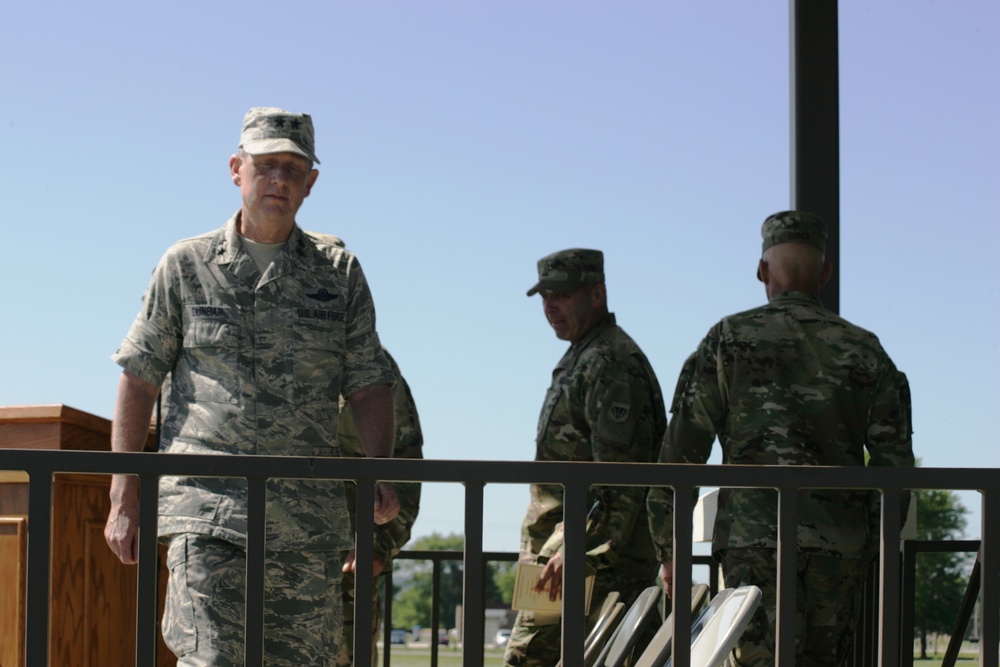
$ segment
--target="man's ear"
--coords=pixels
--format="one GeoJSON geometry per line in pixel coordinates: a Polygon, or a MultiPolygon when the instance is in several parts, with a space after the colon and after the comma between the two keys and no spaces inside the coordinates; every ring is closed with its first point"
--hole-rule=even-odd
{"type": "Polygon", "coordinates": [[[319,174],[318,170],[312,169],[307,177],[305,192],[304,197],[307,197],[310,193],[313,186],[319,174]]]}
{"type": "Polygon", "coordinates": [[[241,180],[239,172],[242,162],[238,155],[233,154],[230,159],[229,164],[231,174],[231,178],[235,186],[241,186],[241,180]]]}
{"type": "Polygon", "coordinates": [[[758,263],[757,276],[758,280],[766,284],[769,280],[769,268],[767,263],[762,257],[758,263]]]}
{"type": "Polygon", "coordinates": [[[591,306],[595,308],[599,308],[606,305],[607,301],[606,290],[606,285],[603,283],[598,283],[591,291],[591,306]]]}
{"type": "Polygon", "coordinates": [[[831,262],[826,261],[823,263],[822,272],[820,286],[821,287],[825,286],[830,279],[832,275],[833,267],[831,262]]]}

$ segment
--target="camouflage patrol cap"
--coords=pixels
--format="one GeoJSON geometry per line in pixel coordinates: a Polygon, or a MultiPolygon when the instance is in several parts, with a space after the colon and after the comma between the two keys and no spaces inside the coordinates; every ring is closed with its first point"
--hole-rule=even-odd
{"type": "Polygon", "coordinates": [[[244,119],[239,146],[248,154],[255,155],[285,152],[291,152],[302,156],[317,164],[320,162],[314,152],[314,130],[311,116],[307,114],[290,112],[283,109],[270,107],[254,107],[247,112],[244,119]]]}
{"type": "MultiPolygon", "coordinates": [[[[817,215],[801,211],[783,211],[771,215],[767,217],[761,227],[762,243],[762,254],[771,247],[790,242],[808,244],[825,253],[825,243],[827,239],[827,229],[823,220],[817,215]]],[[[757,279],[762,280],[759,266],[757,272],[757,279]]]]}
{"type": "Polygon", "coordinates": [[[537,261],[539,282],[526,292],[529,297],[540,291],[550,291],[562,294],[571,292],[585,283],[603,283],[605,279],[603,268],[603,252],[598,250],[574,248],[555,252],[537,261]]]}
{"type": "Polygon", "coordinates": [[[801,211],[783,211],[769,216],[761,226],[762,244],[762,253],[772,246],[792,242],[808,244],[824,252],[827,238],[827,229],[823,220],[817,215],[801,211]]]}

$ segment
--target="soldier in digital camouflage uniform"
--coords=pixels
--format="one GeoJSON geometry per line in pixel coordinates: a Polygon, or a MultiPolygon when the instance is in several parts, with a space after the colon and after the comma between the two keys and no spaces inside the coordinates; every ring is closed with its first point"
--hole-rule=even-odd
{"type": "MultiPolygon", "coordinates": [[[[156,268],[137,317],[113,359],[122,366],[112,437],[114,451],[141,451],[159,388],[169,373],[171,385],[159,449],[171,453],[339,456],[337,433],[340,394],[348,396],[367,456],[391,456],[393,430],[391,369],[381,351],[370,292],[358,261],[350,252],[299,229],[294,216],[318,177],[311,117],[274,108],[253,108],[246,115],[237,154],[230,159],[231,179],[241,190],[242,208],[219,230],[172,245],[156,268]]],[[[160,481],[159,536],[168,543],[168,591],[163,623],[164,639],[182,665],[243,665],[247,490],[244,479],[169,477],[160,481]]],[[[264,652],[267,665],[334,665],[341,624],[340,581],[343,558],[353,542],[342,481],[273,479],[267,482],[264,652]]],[[[137,478],[117,474],[111,486],[112,507],[105,530],[106,542],[124,563],[135,563],[138,513],[137,478]]],[[[376,486],[376,522],[390,521],[399,509],[391,484],[376,486]]]]}
{"type": "MultiPolygon", "coordinates": [[[[556,367],[540,414],[536,445],[536,461],[654,462],[667,424],[663,398],[654,372],[638,345],[617,325],[614,314],[608,312],[602,253],[598,250],[570,249],[548,255],[538,262],[539,282],[527,292],[542,295],[545,316],[559,338],[572,344],[556,367]]],[[[656,581],[657,560],[647,527],[645,500],[647,487],[614,487],[591,488],[588,506],[595,506],[587,526],[587,562],[596,572],[591,616],[598,614],[600,603],[612,591],[620,592],[623,603],[631,604],[641,591],[656,581]]],[[[532,484],[530,504],[522,526],[521,562],[546,563],[539,583],[551,586],[561,596],[563,551],[563,488],[558,485],[532,484]]],[[[553,667],[560,659],[561,635],[560,618],[519,611],[503,659],[507,666],[553,667]]]]}
{"type": "MultiPolygon", "coordinates": [[[[832,270],[824,255],[827,232],[823,220],[809,213],[790,211],[770,215],[762,225],[763,251],[757,274],[765,286],[769,304],[725,318],[715,325],[683,366],[673,399],[670,424],[659,461],[675,463],[705,463],[716,437],[721,442],[724,464],[865,466],[865,448],[873,466],[913,466],[909,389],[905,375],[897,370],[875,335],[850,323],[821,305],[819,292],[832,270]]],[[[842,665],[851,647],[860,607],[860,596],[867,568],[879,545],[871,523],[878,514],[875,492],[818,490],[801,493],[798,506],[798,572],[796,640],[796,665],[842,665]]],[[[777,527],[777,493],[770,490],[721,489],[712,548],[721,565],[727,588],[755,584],[763,590],[763,602],[731,658],[731,665],[774,665],[777,527]]],[[[662,575],[668,589],[672,578],[672,490],[655,486],[648,496],[650,527],[663,566],[662,575]]]]}
{"type": "MultiPolygon", "coordinates": [[[[372,596],[373,612],[371,631],[372,643],[372,666],[378,666],[376,643],[379,638],[383,607],[382,592],[385,585],[385,573],[391,565],[391,560],[409,539],[412,526],[418,514],[421,485],[417,483],[396,483],[394,487],[400,503],[400,513],[391,521],[375,528],[375,558],[372,596]]],[[[422,435],[416,406],[408,386],[395,361],[387,351],[382,349],[392,368],[395,379],[393,387],[393,403],[395,414],[394,458],[422,458],[422,435]]],[[[344,612],[343,635],[336,667],[352,667],[354,663],[353,641],[354,635],[354,608],[355,592],[353,568],[353,551],[345,562],[342,586],[344,612]]],[[[349,406],[345,402],[340,415],[339,440],[343,456],[364,456],[349,406]]],[[[355,501],[354,484],[347,484],[348,507],[353,519],[355,501]]]]}

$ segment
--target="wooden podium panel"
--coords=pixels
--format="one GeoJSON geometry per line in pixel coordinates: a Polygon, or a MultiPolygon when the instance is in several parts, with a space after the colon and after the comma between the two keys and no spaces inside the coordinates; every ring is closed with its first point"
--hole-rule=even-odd
{"type": "Polygon", "coordinates": [[[24,661],[26,558],[27,537],[26,518],[0,517],[0,665],[23,665],[24,661]]]}
{"type": "MultiPolygon", "coordinates": [[[[50,664],[62,667],[124,665],[135,664],[135,631],[137,584],[137,567],[122,564],[105,543],[103,530],[110,508],[110,475],[59,474],[54,477],[51,547],[50,664]]],[[[28,476],[23,472],[0,471],[0,666],[24,665],[24,593],[28,499],[28,476]]],[[[0,447],[56,449],[110,450],[110,421],[59,405],[0,408],[0,447]]],[[[176,660],[160,639],[158,650],[158,667],[175,666],[176,660]]],[[[167,574],[160,558],[160,612],[167,574]]]]}

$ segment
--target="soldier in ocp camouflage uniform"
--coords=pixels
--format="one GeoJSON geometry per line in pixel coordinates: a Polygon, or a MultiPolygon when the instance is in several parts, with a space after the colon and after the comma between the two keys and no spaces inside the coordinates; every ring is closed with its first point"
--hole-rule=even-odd
{"type": "MultiPolygon", "coordinates": [[[[906,378],[894,365],[875,336],[822,307],[818,293],[832,271],[824,256],[827,233],[823,220],[809,213],[790,211],[770,215],[762,225],[763,253],[757,276],[764,283],[769,304],[725,318],[715,325],[683,366],[671,407],[671,420],[659,461],[674,463],[705,463],[716,436],[721,443],[724,464],[865,466],[865,448],[873,466],[912,466],[910,399],[906,378]]],[[[858,616],[863,578],[879,545],[871,525],[877,525],[877,497],[874,492],[814,490],[798,495],[798,572],[795,665],[842,665],[850,650],[858,616]]],[[[777,493],[770,490],[721,489],[712,550],[720,561],[727,587],[755,584],[763,590],[763,602],[731,658],[731,665],[774,665],[777,528],[777,493]]],[[[654,486],[648,497],[650,526],[663,566],[662,576],[668,589],[672,578],[672,489],[654,486]]]]}
{"type": "MultiPolygon", "coordinates": [[[[220,230],[172,245],[155,269],[140,312],[114,358],[122,367],[112,438],[114,451],[141,451],[159,388],[169,373],[171,388],[159,449],[171,453],[338,456],[337,430],[340,394],[348,396],[367,456],[389,456],[392,451],[392,373],[379,344],[370,290],[354,255],[297,227],[295,215],[317,178],[311,117],[274,108],[253,108],[246,115],[237,154],[230,159],[231,179],[241,190],[242,207],[220,230]]],[[[161,480],[158,534],[168,545],[168,591],[163,623],[164,639],[182,665],[243,665],[247,490],[244,479],[172,477],[161,480]]],[[[340,577],[344,554],[353,543],[342,481],[273,479],[266,484],[265,660],[267,665],[333,665],[340,636],[340,577]]],[[[138,493],[136,477],[115,475],[111,489],[112,507],[104,533],[108,544],[124,563],[136,563],[138,493]]],[[[376,486],[375,520],[386,523],[399,509],[391,484],[376,486]]]]}
{"type": "MultiPolygon", "coordinates": [[[[382,591],[385,585],[385,573],[391,565],[392,559],[409,539],[412,526],[418,514],[421,485],[417,483],[396,483],[394,487],[400,503],[400,513],[391,521],[375,528],[375,559],[372,595],[373,609],[371,629],[372,667],[378,666],[378,653],[376,645],[379,635],[383,609],[382,591]]],[[[395,380],[393,387],[393,403],[395,414],[394,458],[422,458],[422,433],[416,408],[411,392],[396,363],[387,350],[382,349],[392,368],[395,380]]],[[[354,633],[355,586],[352,551],[345,562],[342,586],[344,612],[343,635],[336,667],[353,667],[354,661],[353,641],[354,633]]],[[[343,456],[364,456],[349,405],[345,403],[340,414],[339,441],[343,456]]],[[[355,500],[355,485],[347,484],[347,496],[349,512],[354,518],[355,500]]]]}
{"type": "MultiPolygon", "coordinates": [[[[572,344],[556,368],[539,417],[536,447],[536,461],[653,462],[667,424],[661,391],[652,368],[636,343],[617,325],[614,314],[608,312],[602,252],[596,250],[570,249],[548,255],[538,262],[539,281],[527,294],[541,293],[546,317],[558,337],[572,344]]],[[[620,592],[623,603],[631,604],[641,591],[655,581],[657,560],[646,526],[645,487],[595,487],[589,491],[588,505],[596,508],[587,524],[587,563],[597,571],[592,597],[592,617],[598,613],[601,601],[612,591],[620,592]]],[[[563,487],[556,485],[532,484],[529,508],[523,523],[520,562],[546,563],[539,583],[561,596],[563,551],[563,487]]],[[[561,639],[560,618],[519,611],[503,659],[508,666],[553,667],[560,659],[561,639]]]]}

